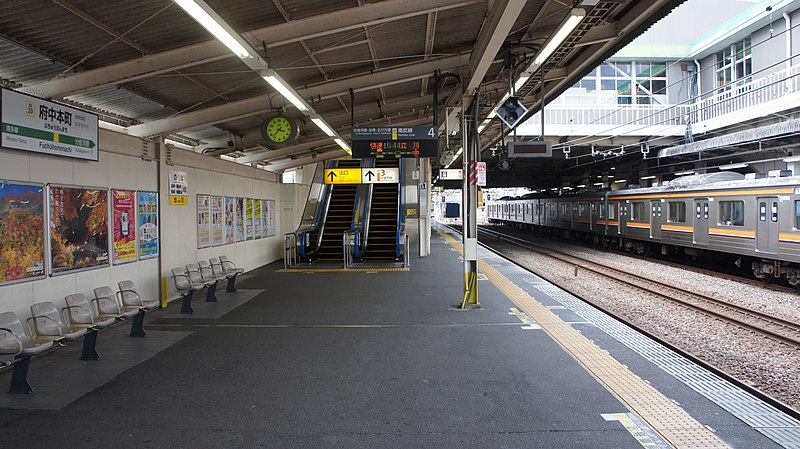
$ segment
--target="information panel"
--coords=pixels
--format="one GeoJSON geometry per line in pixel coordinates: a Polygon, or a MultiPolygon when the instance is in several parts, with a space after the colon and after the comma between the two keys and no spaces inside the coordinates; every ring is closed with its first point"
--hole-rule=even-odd
{"type": "Polygon", "coordinates": [[[0,182],[0,284],[30,280],[44,275],[44,201],[43,186],[12,183],[0,182]]]}
{"type": "Polygon", "coordinates": [[[74,270],[103,266],[107,266],[109,261],[108,240],[108,216],[109,212],[108,191],[104,189],[57,186],[49,185],[49,205],[51,268],[51,275],[74,270]]]}
{"type": "Polygon", "coordinates": [[[431,158],[438,157],[438,135],[435,127],[429,126],[417,126],[413,127],[384,127],[354,128],[352,134],[352,158],[366,158],[370,157],[381,158],[431,158]]]}
{"type": "Polygon", "coordinates": [[[95,114],[6,89],[2,89],[0,113],[0,141],[3,147],[94,161],[98,161],[98,118],[95,114]]]}

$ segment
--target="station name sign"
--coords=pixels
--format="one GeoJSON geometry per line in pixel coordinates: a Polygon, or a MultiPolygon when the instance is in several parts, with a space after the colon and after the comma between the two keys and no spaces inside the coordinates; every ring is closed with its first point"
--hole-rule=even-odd
{"type": "Polygon", "coordinates": [[[7,148],[22,150],[94,161],[98,161],[98,141],[99,135],[98,116],[95,114],[3,88],[0,103],[0,145],[7,148]]]}
{"type": "Polygon", "coordinates": [[[352,157],[357,158],[429,158],[438,157],[438,134],[436,128],[432,126],[416,126],[412,127],[382,127],[354,128],[351,135],[352,145],[352,157]]]}

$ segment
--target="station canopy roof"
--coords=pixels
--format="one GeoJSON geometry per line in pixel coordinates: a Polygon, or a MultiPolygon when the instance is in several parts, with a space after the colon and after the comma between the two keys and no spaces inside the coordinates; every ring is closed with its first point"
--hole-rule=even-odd
{"type": "MultiPolygon", "coordinates": [[[[252,49],[345,141],[349,141],[351,114],[357,126],[432,124],[433,78],[435,71],[459,75],[443,78],[440,94],[440,123],[457,113],[464,91],[470,94],[480,87],[480,120],[484,119],[509,88],[509,73],[505,61],[512,60],[517,81],[542,47],[578,7],[584,15],[582,20],[527,82],[519,82],[518,96],[535,111],[538,107],[542,70],[545,77],[546,102],[552,99],[685,0],[587,0],[568,2],[553,0],[428,0],[424,1],[306,0],[208,0],[203,4],[252,49]]],[[[122,126],[113,128],[145,139],[163,136],[209,154],[224,155],[276,171],[345,154],[340,147],[262,78],[263,74],[244,63],[172,0],[138,0],[110,2],[105,0],[21,0],[5,6],[0,18],[0,85],[98,112],[102,121],[122,126]],[[264,119],[278,112],[297,117],[303,128],[299,139],[287,147],[268,147],[258,132],[264,119]]],[[[483,137],[491,140],[501,129],[495,119],[483,137]]]]}

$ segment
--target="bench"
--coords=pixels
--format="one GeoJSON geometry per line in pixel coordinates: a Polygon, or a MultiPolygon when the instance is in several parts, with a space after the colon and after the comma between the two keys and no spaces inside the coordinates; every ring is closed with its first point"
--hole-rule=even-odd
{"type": "Polygon", "coordinates": [[[206,302],[216,302],[217,300],[215,293],[217,282],[216,277],[206,278],[202,273],[197,264],[186,264],[186,273],[194,286],[199,287],[198,290],[203,287],[207,287],[206,302]]]}
{"type": "Polygon", "coordinates": [[[217,259],[209,259],[212,267],[216,264],[219,270],[218,273],[222,273],[227,277],[228,281],[226,288],[226,292],[236,292],[235,283],[236,277],[240,274],[244,272],[244,268],[238,268],[226,255],[222,255],[217,259]]]}
{"type": "Polygon", "coordinates": [[[124,318],[133,317],[130,334],[131,337],[142,337],[146,336],[143,326],[145,313],[145,309],[140,306],[120,304],[118,301],[118,296],[109,286],[102,286],[94,289],[94,293],[98,310],[104,314],[113,314],[115,310],[124,318]]]}
{"type": "Polygon", "coordinates": [[[215,273],[209,261],[202,260],[197,263],[202,278],[208,282],[213,280],[214,284],[214,296],[216,300],[216,287],[218,283],[226,278],[225,273],[215,273]]]}
{"type": "Polygon", "coordinates": [[[194,292],[198,290],[195,284],[193,284],[189,276],[186,272],[184,268],[178,267],[171,268],[171,279],[176,290],[180,295],[182,299],[180,314],[190,314],[194,312],[191,306],[191,302],[194,292]]]}
{"type": "Polygon", "coordinates": [[[100,358],[95,348],[98,331],[111,325],[117,322],[118,319],[123,319],[120,315],[94,313],[89,300],[82,292],[65,296],[66,307],[62,309],[62,313],[71,326],[82,326],[87,328],[87,333],[84,337],[84,343],[82,351],[81,360],[99,360],[100,358]]]}
{"type": "Polygon", "coordinates": [[[52,339],[35,338],[26,333],[21,321],[15,312],[2,312],[0,316],[0,354],[4,359],[8,358],[13,365],[12,376],[9,393],[31,394],[33,390],[27,380],[27,375],[31,357],[40,354],[53,348],[55,343],[52,339]]]}

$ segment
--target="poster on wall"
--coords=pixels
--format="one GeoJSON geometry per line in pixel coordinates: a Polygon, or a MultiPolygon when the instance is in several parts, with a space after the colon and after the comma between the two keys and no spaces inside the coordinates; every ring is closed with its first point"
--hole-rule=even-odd
{"type": "Polygon", "coordinates": [[[112,208],[113,230],[113,260],[114,264],[120,264],[136,261],[136,217],[135,213],[136,209],[135,200],[136,193],[134,191],[118,190],[112,190],[112,208]]]}
{"type": "Polygon", "coordinates": [[[235,208],[236,199],[231,197],[225,197],[225,211],[224,215],[225,223],[225,243],[230,244],[235,243],[235,226],[236,206],[235,208]]]}
{"type": "Polygon", "coordinates": [[[246,240],[254,240],[254,200],[250,198],[245,198],[245,234],[246,240]]]}
{"type": "Polygon", "coordinates": [[[188,176],[187,172],[170,170],[169,173],[169,193],[170,205],[175,205],[184,206],[189,204],[188,197],[188,176]]]}
{"type": "Polygon", "coordinates": [[[219,196],[212,196],[210,202],[211,200],[211,238],[212,246],[219,246],[225,244],[225,234],[224,211],[224,198],[219,196]]]}
{"type": "Polygon", "coordinates": [[[243,241],[245,237],[244,232],[244,198],[236,198],[235,201],[235,226],[236,242],[243,241]]]}
{"type": "Polygon", "coordinates": [[[272,236],[276,235],[277,230],[276,225],[276,221],[275,200],[267,200],[268,209],[267,220],[267,227],[268,231],[267,236],[272,236]]]}
{"type": "Polygon", "coordinates": [[[253,223],[254,221],[254,239],[261,239],[264,235],[263,231],[264,227],[263,228],[262,208],[263,200],[253,200],[254,216],[253,223]]]}
{"type": "Polygon", "coordinates": [[[51,275],[76,270],[103,266],[107,266],[109,261],[108,240],[108,190],[91,188],[56,186],[49,185],[49,210],[51,275]]]}
{"type": "Polygon", "coordinates": [[[44,203],[43,186],[12,183],[0,182],[0,285],[34,279],[44,275],[44,203]]]}
{"type": "Polygon", "coordinates": [[[158,196],[157,192],[152,192],[140,191],[138,194],[138,228],[139,236],[138,240],[139,258],[141,260],[157,257],[159,253],[158,238],[159,240],[158,223],[158,196]]]}
{"type": "Polygon", "coordinates": [[[196,200],[197,206],[196,210],[197,216],[197,246],[199,249],[206,248],[211,246],[211,220],[210,197],[209,195],[202,195],[198,194],[196,200]]]}

